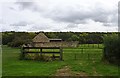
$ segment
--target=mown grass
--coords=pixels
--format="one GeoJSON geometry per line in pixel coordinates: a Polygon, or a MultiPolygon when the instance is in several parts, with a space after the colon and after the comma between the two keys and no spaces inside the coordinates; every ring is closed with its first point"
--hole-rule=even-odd
{"type": "MultiPolygon", "coordinates": [[[[102,49],[93,49],[92,45],[87,46],[87,43],[86,46],[82,45],[77,48],[67,48],[63,49],[63,57],[64,61],[53,61],[45,62],[29,60],[19,60],[20,50],[21,49],[15,48],[11,48],[6,46],[2,46],[3,50],[3,76],[48,76],[53,75],[55,74],[57,70],[67,65],[68,66],[70,67],[73,72],[84,72],[89,75],[93,76],[94,75],[111,76],[118,76],[118,67],[110,64],[105,64],[107,63],[102,62],[101,57],[102,59],[102,49]],[[81,48],[88,48],[82,50],[81,48]]],[[[103,47],[102,45],[99,46],[103,47]]],[[[95,45],[97,46],[96,43],[95,45]]]]}

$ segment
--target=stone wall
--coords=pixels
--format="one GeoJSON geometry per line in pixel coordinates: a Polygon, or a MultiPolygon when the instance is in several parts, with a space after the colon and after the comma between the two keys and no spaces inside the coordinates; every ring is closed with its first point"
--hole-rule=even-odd
{"type": "Polygon", "coordinates": [[[34,47],[77,47],[78,45],[78,41],[74,41],[68,42],[63,41],[61,42],[52,42],[40,43],[34,43],[34,47]]]}

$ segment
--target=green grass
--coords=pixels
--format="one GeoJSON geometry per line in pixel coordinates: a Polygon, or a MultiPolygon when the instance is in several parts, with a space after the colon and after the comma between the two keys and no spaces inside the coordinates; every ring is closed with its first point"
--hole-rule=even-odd
{"type": "MultiPolygon", "coordinates": [[[[58,69],[59,69],[67,65],[68,66],[70,67],[73,72],[84,72],[89,75],[96,75],[95,70],[97,73],[97,75],[108,76],[117,76],[118,74],[118,67],[113,65],[103,63],[101,60],[102,56],[102,49],[93,49],[92,45],[86,46],[82,45],[77,48],[65,48],[63,51],[63,57],[64,61],[56,61],[44,62],[29,60],[19,60],[20,50],[21,49],[16,48],[12,48],[5,46],[1,47],[3,48],[3,73],[2,71],[3,76],[47,76],[54,75],[58,69]],[[88,47],[87,49],[83,49],[83,53],[81,48],[85,48],[88,47]],[[76,60],[75,58],[76,56],[76,60]]],[[[103,47],[102,45],[99,46],[103,47]]]]}

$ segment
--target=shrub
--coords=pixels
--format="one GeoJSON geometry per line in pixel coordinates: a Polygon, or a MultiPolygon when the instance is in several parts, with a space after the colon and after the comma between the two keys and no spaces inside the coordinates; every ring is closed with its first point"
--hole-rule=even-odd
{"type": "Polygon", "coordinates": [[[52,61],[52,58],[50,56],[46,55],[34,54],[30,54],[28,53],[25,57],[25,59],[33,60],[40,61],[52,61]]]}
{"type": "Polygon", "coordinates": [[[120,47],[119,49],[120,45],[120,37],[119,39],[118,34],[113,34],[111,35],[106,35],[104,38],[104,47],[105,45],[104,52],[104,59],[111,63],[113,63],[118,64],[120,61],[120,47]]]}

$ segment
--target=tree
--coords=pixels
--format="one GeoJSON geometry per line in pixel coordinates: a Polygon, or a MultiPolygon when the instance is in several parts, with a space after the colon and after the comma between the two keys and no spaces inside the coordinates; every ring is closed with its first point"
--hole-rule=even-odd
{"type": "Polygon", "coordinates": [[[6,45],[13,40],[15,36],[14,33],[10,33],[6,32],[4,33],[2,33],[2,44],[5,45],[6,45]]]}
{"type": "Polygon", "coordinates": [[[45,33],[48,38],[57,38],[56,34],[53,32],[47,32],[49,33],[45,33]]]}
{"type": "Polygon", "coordinates": [[[104,37],[104,44],[105,48],[104,49],[104,54],[103,52],[104,56],[103,58],[109,62],[112,63],[119,64],[120,62],[120,47],[119,49],[120,43],[120,37],[119,39],[118,34],[111,34],[113,35],[108,35],[104,37]]]}
{"type": "Polygon", "coordinates": [[[79,41],[79,37],[77,35],[73,34],[68,40],[73,41],[79,41]]]}

